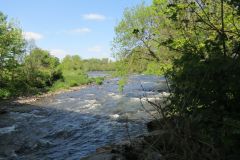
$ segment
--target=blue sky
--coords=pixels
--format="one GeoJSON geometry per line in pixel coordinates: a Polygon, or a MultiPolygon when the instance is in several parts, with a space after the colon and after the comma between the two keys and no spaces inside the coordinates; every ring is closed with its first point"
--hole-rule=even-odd
{"type": "MultiPolygon", "coordinates": [[[[114,27],[121,19],[123,12],[126,7],[131,7],[136,5],[142,3],[142,0],[0,0],[0,10],[10,18],[19,22],[19,26],[23,29],[26,39],[34,39],[38,47],[51,51],[50,52],[54,55],[62,59],[67,54],[77,54],[84,58],[111,58],[111,42],[114,36],[114,27]]],[[[146,4],[150,4],[152,0],[145,0],[146,4]]]]}

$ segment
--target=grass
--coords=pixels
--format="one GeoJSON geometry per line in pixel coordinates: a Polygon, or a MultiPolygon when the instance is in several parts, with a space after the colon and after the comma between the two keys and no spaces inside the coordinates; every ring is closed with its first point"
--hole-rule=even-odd
{"type": "Polygon", "coordinates": [[[124,87],[127,82],[127,77],[125,76],[126,77],[122,77],[118,82],[118,90],[121,92],[123,92],[124,87]]]}
{"type": "Polygon", "coordinates": [[[92,80],[98,85],[102,85],[103,81],[104,81],[104,77],[97,77],[92,80]]]}
{"type": "Polygon", "coordinates": [[[50,91],[56,91],[60,89],[68,89],[68,88],[77,86],[84,85],[92,83],[94,83],[98,85],[101,85],[103,83],[104,79],[104,77],[89,78],[86,74],[81,71],[64,71],[63,74],[63,79],[61,80],[56,81],[50,89],[50,91]]]}

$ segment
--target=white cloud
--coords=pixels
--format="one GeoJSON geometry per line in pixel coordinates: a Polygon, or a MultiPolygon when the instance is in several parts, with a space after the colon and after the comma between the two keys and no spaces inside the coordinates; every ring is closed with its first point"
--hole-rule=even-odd
{"type": "Polygon", "coordinates": [[[26,40],[36,40],[34,41],[39,40],[43,38],[43,35],[35,32],[24,32],[23,35],[26,40]]]}
{"type": "Polygon", "coordinates": [[[89,13],[91,14],[84,14],[83,17],[85,20],[94,20],[101,21],[106,19],[107,18],[103,15],[94,13],[89,13]]]}
{"type": "Polygon", "coordinates": [[[87,33],[91,32],[91,29],[86,27],[82,28],[79,28],[68,31],[71,33],[79,33],[84,34],[82,33],[87,33]]]}
{"type": "Polygon", "coordinates": [[[87,49],[87,51],[95,53],[98,53],[102,52],[102,47],[98,45],[94,46],[90,48],[87,49]]]}
{"type": "Polygon", "coordinates": [[[66,51],[61,49],[51,49],[50,52],[50,54],[60,59],[61,61],[66,55],[70,54],[66,51]]]}

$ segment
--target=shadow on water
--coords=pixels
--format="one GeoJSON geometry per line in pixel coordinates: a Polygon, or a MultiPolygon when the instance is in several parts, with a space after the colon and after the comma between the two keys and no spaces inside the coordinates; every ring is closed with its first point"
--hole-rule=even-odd
{"type": "Polygon", "coordinates": [[[53,97],[47,98],[33,105],[25,105],[11,108],[9,113],[0,115],[0,159],[79,159],[94,151],[99,147],[110,143],[114,143],[124,139],[128,139],[128,135],[134,136],[146,132],[145,122],[151,118],[140,105],[139,97],[148,92],[150,96],[158,94],[152,90],[153,86],[143,77],[139,77],[145,84],[146,92],[137,92],[141,90],[137,81],[138,77],[128,79],[130,85],[126,85],[125,93],[120,94],[117,90],[117,79],[106,80],[102,86],[91,86],[81,90],[62,94],[53,97]],[[128,133],[126,128],[128,126],[128,133]]]}

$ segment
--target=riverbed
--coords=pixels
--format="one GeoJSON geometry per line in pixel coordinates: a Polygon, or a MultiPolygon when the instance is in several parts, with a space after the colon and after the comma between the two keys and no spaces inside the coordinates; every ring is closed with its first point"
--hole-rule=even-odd
{"type": "MultiPolygon", "coordinates": [[[[127,84],[124,87],[123,92],[119,92],[118,87],[119,78],[107,78],[102,85],[95,85],[86,87],[79,90],[44,98],[29,105],[17,106],[19,108],[8,113],[0,115],[0,159],[17,159],[21,160],[30,159],[55,159],[59,160],[64,159],[72,160],[79,159],[95,151],[99,147],[112,143],[116,143],[130,138],[146,132],[146,128],[145,123],[151,120],[156,113],[153,107],[146,102],[146,98],[152,101],[163,101],[167,88],[164,77],[141,75],[133,75],[129,77],[127,84]]],[[[100,76],[95,74],[89,76],[100,76]]],[[[101,77],[106,74],[100,74],[101,77]]]]}

